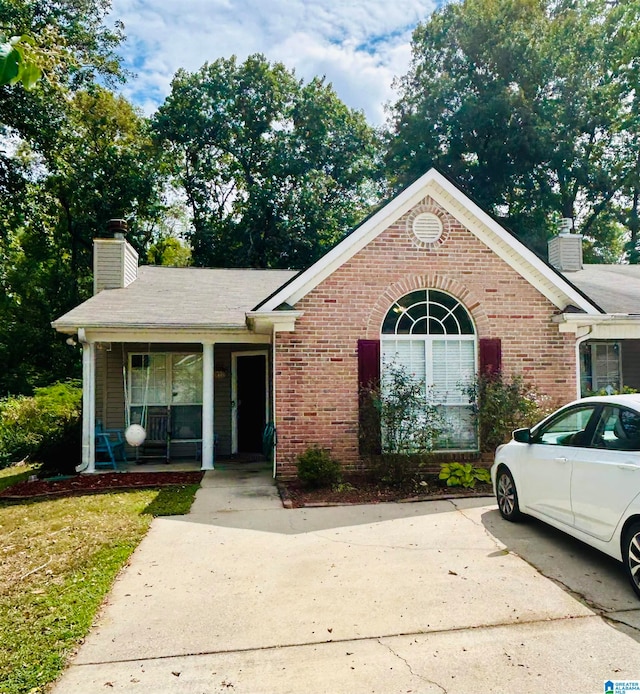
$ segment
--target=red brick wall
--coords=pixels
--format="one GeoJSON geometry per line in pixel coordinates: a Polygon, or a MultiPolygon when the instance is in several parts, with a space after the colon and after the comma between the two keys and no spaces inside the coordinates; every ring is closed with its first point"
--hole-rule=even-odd
{"type": "Polygon", "coordinates": [[[435,288],[447,291],[462,301],[474,319],[478,338],[501,338],[503,372],[522,374],[543,393],[564,402],[576,397],[574,341],[570,335],[560,333],[551,319],[557,308],[472,234],[427,197],[419,207],[437,212],[446,227],[440,246],[430,249],[420,248],[407,226],[407,215],[391,226],[302,299],[294,308],[304,311],[304,316],[297,321],[295,333],[278,333],[276,343],[276,423],[278,434],[278,469],[281,476],[294,476],[296,456],[312,444],[328,449],[348,469],[358,469],[362,466],[358,453],[357,339],[378,339],[383,318],[394,301],[415,288],[435,288]]]}

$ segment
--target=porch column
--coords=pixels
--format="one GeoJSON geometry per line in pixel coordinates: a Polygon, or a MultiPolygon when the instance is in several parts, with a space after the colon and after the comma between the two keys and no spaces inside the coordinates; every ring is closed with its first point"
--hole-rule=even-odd
{"type": "Polygon", "coordinates": [[[214,470],[214,343],[203,343],[203,394],[202,417],[202,459],[201,470],[214,470]]]}
{"type": "Polygon", "coordinates": [[[82,339],[79,330],[79,337],[82,343],[83,381],[82,439],[82,462],[76,471],[91,473],[95,473],[95,344],[82,339]]]}

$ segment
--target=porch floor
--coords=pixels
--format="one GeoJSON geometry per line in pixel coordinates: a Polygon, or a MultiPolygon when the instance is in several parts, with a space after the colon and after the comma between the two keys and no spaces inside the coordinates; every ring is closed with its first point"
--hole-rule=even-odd
{"type": "MultiPolygon", "coordinates": [[[[117,463],[119,472],[188,472],[201,470],[201,461],[191,458],[173,459],[166,463],[160,459],[147,461],[140,463],[130,460],[126,463],[121,461],[117,463]]],[[[214,469],[237,469],[249,463],[262,463],[269,468],[271,464],[261,454],[239,454],[232,456],[224,456],[216,457],[214,464],[214,469]]],[[[113,468],[101,465],[96,472],[114,472],[113,468]]]]}

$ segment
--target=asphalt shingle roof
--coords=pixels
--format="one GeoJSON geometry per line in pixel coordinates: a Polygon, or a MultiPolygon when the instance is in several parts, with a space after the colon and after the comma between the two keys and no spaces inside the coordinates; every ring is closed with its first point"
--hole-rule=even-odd
{"type": "Polygon", "coordinates": [[[640,265],[611,265],[589,264],[579,271],[561,273],[573,284],[603,309],[606,313],[629,314],[640,314],[640,265]]]}
{"type": "Polygon", "coordinates": [[[245,314],[298,273],[288,270],[178,268],[142,266],[138,270],[138,278],[126,288],[102,291],[55,321],[53,326],[58,328],[71,327],[196,327],[245,327],[245,314]]]}

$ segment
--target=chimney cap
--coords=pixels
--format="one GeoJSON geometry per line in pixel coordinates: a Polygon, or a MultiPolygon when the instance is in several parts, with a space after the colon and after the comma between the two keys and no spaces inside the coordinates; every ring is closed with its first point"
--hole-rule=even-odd
{"type": "Polygon", "coordinates": [[[574,222],[573,218],[560,218],[558,225],[558,230],[560,234],[568,234],[573,233],[574,229],[574,222]]]}
{"type": "Polygon", "coordinates": [[[125,219],[110,219],[107,223],[107,232],[110,237],[114,237],[118,236],[122,237],[127,234],[128,228],[127,223],[125,219]]]}

